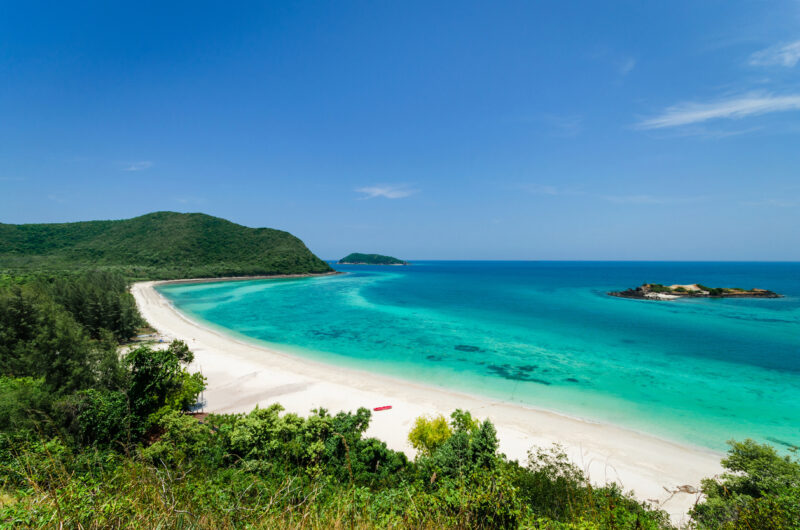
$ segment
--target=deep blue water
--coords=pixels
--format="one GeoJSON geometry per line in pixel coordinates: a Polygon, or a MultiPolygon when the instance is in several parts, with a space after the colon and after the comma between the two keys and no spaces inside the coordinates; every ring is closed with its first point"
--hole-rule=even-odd
{"type": "Polygon", "coordinates": [[[783,446],[800,441],[800,263],[568,262],[464,262],[424,261],[405,267],[335,266],[347,275],[295,280],[269,280],[166,286],[159,288],[180,310],[211,324],[301,355],[595,420],[614,423],[671,439],[722,450],[727,439],[751,437],[783,446]],[[639,285],[647,282],[772,289],[787,296],[780,299],[704,299],[663,302],[627,300],[607,296],[605,292],[639,285]]]}

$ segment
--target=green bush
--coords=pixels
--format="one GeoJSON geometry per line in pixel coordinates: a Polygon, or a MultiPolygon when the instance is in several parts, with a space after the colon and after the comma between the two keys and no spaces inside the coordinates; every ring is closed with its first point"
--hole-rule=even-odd
{"type": "Polygon", "coordinates": [[[68,431],[79,444],[106,446],[113,444],[126,444],[137,438],[141,433],[141,426],[139,421],[130,413],[128,400],[125,393],[116,391],[89,389],[70,396],[58,403],[56,408],[68,431]]]}
{"type": "Polygon", "coordinates": [[[26,433],[41,433],[42,431],[51,432],[49,419],[52,406],[52,398],[49,391],[45,386],[43,378],[35,379],[31,377],[15,378],[0,376],[0,432],[7,434],[26,433]]]}
{"type": "Polygon", "coordinates": [[[731,441],[727,458],[722,460],[723,467],[728,470],[718,479],[704,479],[701,489],[707,499],[689,512],[701,528],[728,528],[732,529],[759,528],[781,529],[800,528],[800,462],[792,457],[778,455],[774,448],[749,439],[742,442],[731,441]]]}
{"type": "Polygon", "coordinates": [[[415,420],[414,426],[408,435],[408,439],[412,447],[424,455],[430,455],[434,452],[452,436],[452,431],[447,421],[444,416],[440,415],[433,417],[420,417],[415,420]]]}
{"type": "Polygon", "coordinates": [[[314,411],[307,419],[291,413],[281,415],[283,408],[276,404],[264,409],[256,409],[247,415],[235,418],[228,434],[230,453],[250,462],[254,469],[269,470],[277,466],[283,469],[293,469],[311,476],[325,474],[347,483],[374,486],[395,481],[398,473],[405,468],[407,461],[404,455],[388,449],[383,442],[371,438],[364,439],[363,434],[369,422],[370,412],[363,408],[355,413],[340,413],[332,417],[324,410],[314,411]]]}
{"type": "Polygon", "coordinates": [[[159,425],[163,431],[158,440],[142,450],[142,456],[156,464],[174,466],[197,459],[202,459],[205,464],[221,465],[225,453],[224,447],[219,438],[210,426],[178,411],[172,410],[161,417],[159,425]]]}
{"type": "Polygon", "coordinates": [[[186,410],[196,402],[199,395],[206,386],[201,375],[191,375],[182,367],[182,363],[190,363],[193,359],[193,355],[184,342],[175,340],[166,349],[160,350],[145,346],[134,349],[125,356],[124,363],[127,368],[127,393],[130,404],[131,413],[138,418],[146,418],[145,427],[157,424],[161,416],[175,409],[186,410]]]}
{"type": "Polygon", "coordinates": [[[527,468],[520,468],[516,474],[520,498],[529,505],[535,507],[536,513],[554,520],[566,521],[582,511],[584,507],[592,502],[592,489],[582,470],[570,462],[560,445],[548,449],[540,448],[529,451],[527,468]]]}
{"type": "Polygon", "coordinates": [[[672,291],[673,290],[669,287],[665,286],[661,284],[648,284],[648,287],[651,292],[660,293],[671,293],[672,291]]]}

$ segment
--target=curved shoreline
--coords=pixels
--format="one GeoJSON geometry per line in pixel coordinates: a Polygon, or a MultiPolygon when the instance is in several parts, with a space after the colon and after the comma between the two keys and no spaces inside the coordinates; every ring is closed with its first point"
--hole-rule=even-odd
{"type": "MultiPolygon", "coordinates": [[[[700,479],[720,472],[719,453],[673,442],[613,425],[586,421],[552,412],[429,386],[355,369],[339,367],[281,352],[254,342],[244,341],[197,322],[182,314],[154,289],[155,284],[176,282],[141,282],[133,285],[131,291],[144,318],[165,337],[185,340],[196,354],[193,369],[202,371],[209,381],[204,396],[206,410],[216,412],[247,412],[255,406],[279,402],[289,411],[306,415],[312,408],[323,407],[333,411],[391,405],[391,410],[374,413],[368,434],[386,442],[390,448],[413,454],[405,438],[415,418],[421,415],[441,413],[447,415],[457,408],[467,409],[479,417],[491,419],[497,428],[501,451],[523,463],[531,446],[548,447],[553,443],[560,443],[572,461],[585,470],[593,482],[617,481],[627,490],[634,490],[637,498],[659,504],[679,524],[696,500],[697,495],[673,491],[684,484],[699,488],[700,479]]],[[[200,281],[229,281],[217,278],[200,281]]],[[[190,283],[198,280],[184,280],[179,283],[190,283]]]]}

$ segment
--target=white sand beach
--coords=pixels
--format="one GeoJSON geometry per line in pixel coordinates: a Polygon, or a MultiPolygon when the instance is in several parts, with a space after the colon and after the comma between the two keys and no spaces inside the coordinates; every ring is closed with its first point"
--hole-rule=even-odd
{"type": "Polygon", "coordinates": [[[289,411],[305,415],[313,408],[323,407],[332,412],[391,405],[391,410],[375,412],[368,434],[384,441],[392,448],[414,455],[406,439],[415,418],[422,415],[449,414],[456,408],[467,409],[480,418],[489,418],[496,426],[502,451],[510,458],[525,462],[529,448],[560,443],[575,463],[586,471],[594,484],[615,481],[644,501],[649,501],[667,511],[675,523],[686,521],[685,512],[697,501],[700,479],[720,473],[720,454],[699,448],[685,446],[615,426],[584,421],[550,412],[430,387],[371,373],[342,368],[297,357],[228,336],[192,321],[174,309],[154,288],[154,282],[139,282],[132,287],[132,292],[145,319],[167,340],[175,338],[186,341],[195,354],[192,369],[201,371],[208,381],[204,409],[208,412],[246,412],[255,407],[279,403],[289,411]]]}

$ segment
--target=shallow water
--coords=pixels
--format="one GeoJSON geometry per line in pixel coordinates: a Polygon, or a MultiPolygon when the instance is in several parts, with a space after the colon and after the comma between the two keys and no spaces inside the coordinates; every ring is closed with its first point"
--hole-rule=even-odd
{"type": "Polygon", "coordinates": [[[612,423],[675,440],[722,451],[727,439],[751,437],[783,447],[800,442],[800,263],[558,262],[431,262],[404,267],[335,266],[348,274],[333,277],[167,285],[158,288],[180,310],[207,323],[299,355],[555,411],[592,420],[612,423]],[[675,283],[770,289],[788,295],[780,299],[683,300],[666,302],[628,300],[606,296],[605,292],[639,285],[644,282],[675,283]]]}

